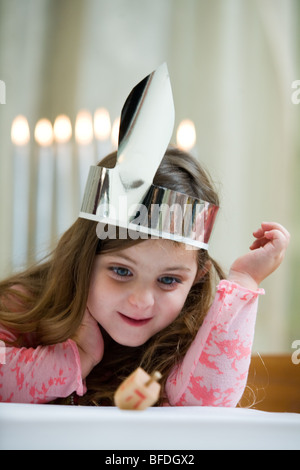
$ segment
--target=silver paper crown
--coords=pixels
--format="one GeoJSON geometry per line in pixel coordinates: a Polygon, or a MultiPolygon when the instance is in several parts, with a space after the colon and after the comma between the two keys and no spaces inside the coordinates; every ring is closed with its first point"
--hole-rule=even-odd
{"type": "Polygon", "coordinates": [[[167,65],[163,64],[154,72],[141,81],[132,91],[126,101],[121,114],[117,160],[115,167],[111,169],[98,166],[91,166],[79,217],[98,221],[97,234],[99,238],[114,237],[115,230],[105,230],[106,226],[124,228],[126,232],[134,234],[131,238],[148,238],[148,236],[170,239],[207,250],[210,236],[218,209],[215,205],[176,191],[153,185],[153,179],[169,144],[173,132],[175,116],[172,92],[167,65]]]}

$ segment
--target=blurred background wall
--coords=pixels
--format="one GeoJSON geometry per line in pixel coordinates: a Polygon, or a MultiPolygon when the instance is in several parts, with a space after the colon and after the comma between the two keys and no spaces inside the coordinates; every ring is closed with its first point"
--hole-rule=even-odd
{"type": "MultiPolygon", "coordinates": [[[[172,81],[176,113],[176,128],[183,119],[189,118],[196,124],[197,140],[193,152],[211,173],[221,194],[221,208],[210,247],[211,254],[228,270],[232,261],[250,247],[253,231],[264,221],[277,221],[285,225],[291,233],[292,239],[287,257],[280,269],[263,284],[267,294],[260,302],[254,350],[261,353],[292,352],[292,343],[300,338],[300,286],[299,282],[300,250],[299,180],[300,172],[300,106],[292,86],[300,77],[300,4],[298,0],[0,0],[0,79],[5,85],[5,104],[0,104],[0,277],[5,278],[12,270],[12,240],[23,238],[22,231],[13,227],[13,205],[14,155],[17,151],[11,140],[12,121],[20,114],[27,118],[30,131],[30,162],[29,220],[35,220],[37,173],[39,154],[34,138],[35,124],[42,118],[46,118],[53,124],[57,116],[63,114],[70,118],[73,132],[71,153],[75,159],[74,128],[77,115],[82,108],[93,114],[100,106],[108,109],[112,121],[117,118],[125,99],[135,84],[166,60],[172,81]]],[[[30,222],[27,264],[33,262],[34,228],[30,222]]],[[[78,197],[76,178],[78,168],[68,176],[78,197]]],[[[55,246],[57,233],[52,230],[49,236],[49,246],[55,246]]],[[[75,220],[79,202],[70,211],[70,218],[75,220]]],[[[56,204],[50,217],[55,219],[56,204]]],[[[172,142],[176,143],[175,130],[172,142]]]]}

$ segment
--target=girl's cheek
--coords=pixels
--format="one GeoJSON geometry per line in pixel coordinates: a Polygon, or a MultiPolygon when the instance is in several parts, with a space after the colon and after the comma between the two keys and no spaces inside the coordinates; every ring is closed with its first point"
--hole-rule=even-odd
{"type": "Polygon", "coordinates": [[[185,292],[180,291],[177,295],[175,295],[171,304],[169,302],[170,316],[173,322],[177,317],[178,317],[182,310],[186,301],[189,291],[187,292],[183,291],[185,292]]]}
{"type": "Polygon", "coordinates": [[[166,321],[168,321],[168,323],[172,323],[178,316],[180,313],[185,302],[182,298],[182,296],[174,296],[174,297],[171,302],[169,298],[168,301],[166,301],[164,305],[160,304],[160,311],[167,313],[166,316],[166,321]]]}

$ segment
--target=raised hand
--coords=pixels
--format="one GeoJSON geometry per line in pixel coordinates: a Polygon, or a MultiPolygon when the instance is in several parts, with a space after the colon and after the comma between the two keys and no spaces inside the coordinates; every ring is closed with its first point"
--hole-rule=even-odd
{"type": "Polygon", "coordinates": [[[255,290],[263,280],[276,270],[283,261],[290,238],[289,232],[281,225],[277,223],[272,223],[266,222],[261,224],[261,227],[253,233],[255,240],[250,247],[251,251],[236,260],[231,267],[229,275],[229,280],[236,282],[248,288],[255,290]]]}

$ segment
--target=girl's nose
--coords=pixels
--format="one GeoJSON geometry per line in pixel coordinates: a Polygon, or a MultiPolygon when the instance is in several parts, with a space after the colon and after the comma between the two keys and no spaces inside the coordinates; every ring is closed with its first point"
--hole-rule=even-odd
{"type": "Polygon", "coordinates": [[[129,294],[128,299],[129,304],[135,307],[143,310],[148,309],[154,305],[154,298],[152,290],[139,287],[136,288],[136,289],[129,294]]]}

